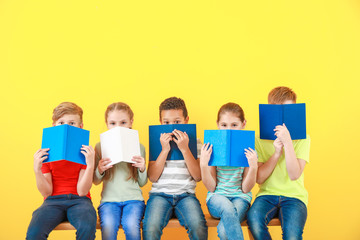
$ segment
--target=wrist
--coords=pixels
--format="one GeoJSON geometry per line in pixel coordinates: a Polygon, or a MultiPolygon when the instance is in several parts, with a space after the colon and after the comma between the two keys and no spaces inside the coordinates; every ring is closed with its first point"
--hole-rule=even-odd
{"type": "Polygon", "coordinates": [[[38,169],[34,168],[34,170],[35,174],[39,175],[40,173],[42,176],[42,172],[41,169],[38,169]]]}
{"type": "Polygon", "coordinates": [[[190,152],[190,150],[188,146],[187,146],[183,148],[179,148],[179,149],[182,153],[183,155],[187,153],[188,152],[190,152]]]}
{"type": "Polygon", "coordinates": [[[291,140],[289,140],[284,143],[284,148],[293,148],[293,145],[291,140]]]}
{"type": "Polygon", "coordinates": [[[207,162],[202,161],[204,162],[200,161],[200,167],[208,167],[208,162],[207,162]]]}

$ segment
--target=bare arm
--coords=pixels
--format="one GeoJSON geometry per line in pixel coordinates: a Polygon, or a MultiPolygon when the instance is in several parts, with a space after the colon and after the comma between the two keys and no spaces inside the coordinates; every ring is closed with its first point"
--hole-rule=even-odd
{"type": "Polygon", "coordinates": [[[156,161],[149,161],[148,170],[148,176],[150,181],[153,182],[157,182],[161,175],[163,171],[167,157],[169,153],[170,149],[170,143],[168,143],[172,140],[172,136],[171,133],[165,133],[160,135],[160,141],[162,146],[162,150],[158,157],[156,161]]]}
{"type": "Polygon", "coordinates": [[[282,154],[282,149],[283,145],[279,139],[276,139],[273,144],[275,148],[275,152],[274,153],[265,163],[258,163],[257,183],[259,184],[263,184],[269,177],[272,173],[275,168],[278,161],[282,154]]]}
{"type": "Polygon", "coordinates": [[[197,182],[201,180],[201,173],[199,161],[196,160],[192,154],[189,148],[189,138],[186,132],[183,132],[178,130],[174,130],[173,132],[177,139],[173,139],[174,141],[177,145],[180,150],[181,151],[190,174],[195,181],[197,182]]]}
{"type": "Polygon", "coordinates": [[[34,169],[36,180],[37,187],[39,191],[44,198],[46,198],[52,194],[53,188],[52,181],[52,177],[51,173],[47,173],[43,174],[41,170],[42,164],[44,160],[48,158],[48,152],[49,148],[45,149],[39,149],[34,155],[34,169]]]}
{"type": "Polygon", "coordinates": [[[208,191],[213,192],[215,191],[217,184],[217,180],[216,167],[212,166],[208,166],[209,161],[212,153],[212,146],[211,144],[209,148],[209,143],[203,145],[201,149],[200,164],[201,174],[203,183],[207,189],[208,191]]]}
{"type": "Polygon", "coordinates": [[[258,166],[257,164],[258,160],[256,152],[252,149],[250,147],[248,151],[248,149],[245,149],[245,154],[248,160],[249,166],[250,167],[246,167],[243,174],[242,189],[243,192],[246,193],[250,192],[253,187],[255,186],[257,174],[258,166]]]}
{"type": "Polygon", "coordinates": [[[282,143],[284,147],[285,158],[287,171],[289,176],[292,181],[297,180],[301,175],[304,169],[306,163],[305,160],[296,158],[296,155],[290,134],[285,124],[277,126],[276,126],[275,130],[275,134],[277,137],[282,143]]]}
{"type": "Polygon", "coordinates": [[[79,196],[86,196],[87,194],[90,190],[92,185],[94,169],[94,163],[95,153],[94,149],[90,146],[85,146],[83,145],[81,153],[85,156],[86,160],[87,167],[84,171],[84,169],[80,170],[77,186],[77,191],[79,196]]]}
{"type": "Polygon", "coordinates": [[[284,146],[285,158],[287,171],[289,176],[292,181],[297,180],[302,174],[306,163],[305,160],[296,158],[296,156],[292,142],[290,141],[291,142],[285,144],[284,146]]]}

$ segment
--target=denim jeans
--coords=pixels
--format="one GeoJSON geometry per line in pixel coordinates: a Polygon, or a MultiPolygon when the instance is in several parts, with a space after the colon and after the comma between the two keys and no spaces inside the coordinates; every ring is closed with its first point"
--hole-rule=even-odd
{"type": "Polygon", "coordinates": [[[95,210],[90,199],[87,196],[81,197],[77,195],[69,194],[65,195],[49,196],[39,208],[33,212],[32,218],[29,227],[28,227],[26,239],[46,239],[51,231],[60,223],[67,220],[76,228],[76,239],[83,240],[95,239],[96,226],[97,218],[95,210]]]}
{"type": "Polygon", "coordinates": [[[125,235],[127,240],[141,240],[140,224],[144,214],[145,206],[144,201],[134,200],[122,202],[107,202],[101,203],[98,209],[100,220],[102,236],[102,240],[116,240],[120,224],[122,225],[125,235]]]}
{"type": "Polygon", "coordinates": [[[276,217],[279,217],[283,233],[283,240],[289,240],[302,239],[303,230],[304,228],[307,216],[307,208],[305,204],[301,201],[297,199],[283,196],[264,195],[256,198],[253,204],[248,213],[247,221],[249,225],[250,230],[255,240],[264,240],[271,239],[267,226],[270,220],[276,217]]]}
{"type": "Polygon", "coordinates": [[[176,216],[182,226],[184,226],[188,234],[190,240],[203,240],[207,239],[208,232],[205,218],[198,200],[195,196],[195,194],[186,193],[178,195],[170,195],[162,193],[151,193],[147,205],[145,212],[145,217],[143,221],[143,240],[157,240],[161,238],[163,228],[167,225],[171,217],[176,216]]]}
{"type": "Polygon", "coordinates": [[[220,219],[217,229],[218,235],[221,240],[227,240],[225,239],[234,240],[242,240],[244,239],[241,227],[241,223],[246,217],[246,213],[250,206],[249,202],[239,197],[228,197],[218,194],[214,194],[207,202],[207,206],[210,213],[212,217],[220,219]]]}

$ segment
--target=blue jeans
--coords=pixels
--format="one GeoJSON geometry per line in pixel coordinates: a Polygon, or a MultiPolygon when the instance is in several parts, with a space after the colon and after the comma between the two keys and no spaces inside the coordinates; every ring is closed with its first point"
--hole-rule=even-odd
{"type": "Polygon", "coordinates": [[[26,239],[46,239],[51,231],[60,223],[67,220],[76,228],[76,239],[83,239],[84,240],[95,239],[96,226],[97,218],[95,210],[90,199],[87,196],[81,197],[77,195],[69,194],[65,195],[49,196],[39,208],[33,212],[32,218],[29,227],[28,227],[26,239]]]}
{"type": "Polygon", "coordinates": [[[125,235],[127,240],[141,240],[140,224],[144,214],[145,206],[144,201],[134,200],[122,202],[107,202],[101,203],[98,209],[100,219],[102,236],[102,240],[116,240],[120,224],[122,225],[125,235]]]}
{"type": "Polygon", "coordinates": [[[253,204],[248,213],[247,221],[249,225],[250,230],[255,240],[264,240],[271,239],[267,226],[271,219],[278,217],[281,223],[283,234],[283,240],[289,240],[302,239],[303,230],[304,228],[307,216],[307,208],[305,204],[301,201],[297,199],[283,196],[264,195],[256,198],[253,204]]]}
{"type": "Polygon", "coordinates": [[[167,225],[171,217],[176,216],[182,226],[184,226],[188,233],[189,239],[198,240],[203,240],[207,239],[208,232],[205,218],[198,200],[195,196],[195,194],[186,193],[178,195],[170,195],[162,193],[151,193],[147,205],[143,222],[143,240],[157,240],[161,237],[163,228],[167,225]]]}
{"type": "Polygon", "coordinates": [[[234,240],[242,240],[244,239],[241,227],[241,223],[246,217],[246,213],[250,206],[249,202],[239,197],[228,197],[218,194],[214,194],[207,202],[207,206],[210,213],[212,217],[220,219],[217,229],[218,235],[221,240],[227,240],[225,239],[234,240]]]}

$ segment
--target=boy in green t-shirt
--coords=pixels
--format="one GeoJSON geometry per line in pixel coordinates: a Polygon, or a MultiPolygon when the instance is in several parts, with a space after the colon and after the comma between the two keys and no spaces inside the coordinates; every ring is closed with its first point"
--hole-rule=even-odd
{"type": "MultiPolygon", "coordinates": [[[[260,188],[257,197],[248,213],[248,221],[249,227],[254,239],[258,240],[271,239],[267,226],[271,219],[278,217],[280,220],[283,233],[283,239],[301,239],[307,216],[307,212],[308,194],[304,186],[304,175],[303,173],[305,166],[309,161],[310,139],[308,135],[303,140],[292,140],[287,128],[284,124],[276,126],[274,133],[277,137],[275,141],[256,138],[255,147],[259,158],[258,167],[257,182],[260,188]]],[[[291,104],[296,103],[296,95],[289,87],[276,87],[269,93],[268,100],[268,104],[291,104]]]]}

